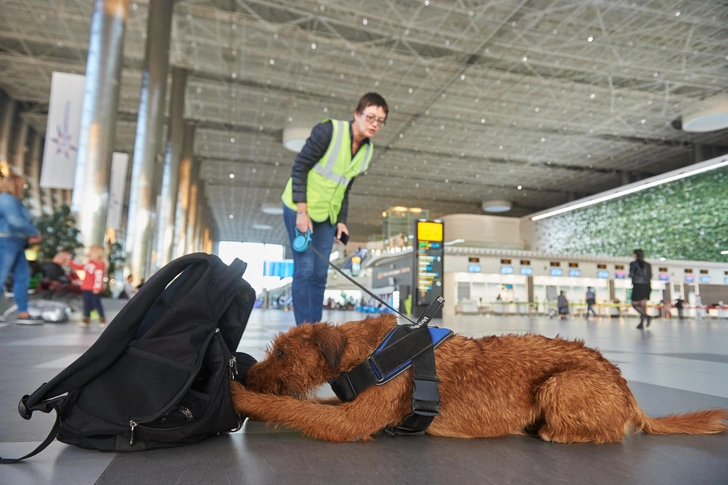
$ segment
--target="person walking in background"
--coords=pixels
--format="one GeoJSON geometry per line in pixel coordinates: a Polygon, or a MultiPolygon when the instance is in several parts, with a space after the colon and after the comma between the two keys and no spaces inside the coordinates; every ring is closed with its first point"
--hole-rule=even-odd
{"type": "Polygon", "coordinates": [[[682,298],[678,297],[675,302],[675,307],[677,310],[678,314],[678,318],[679,320],[683,320],[684,316],[683,311],[684,305],[684,301],[682,298]]]}
{"type": "Polygon", "coordinates": [[[595,300],[596,295],[593,287],[587,287],[586,295],[585,299],[587,304],[586,319],[589,319],[590,312],[595,317],[599,317],[592,306],[596,304],[596,298],[595,300]]]}
{"type": "Polygon", "coordinates": [[[345,243],[349,235],[347,224],[349,194],[355,177],[367,170],[373,154],[373,145],[371,140],[386,123],[389,108],[383,97],[375,93],[368,93],[360,98],[353,120],[345,121],[328,119],[315,126],[301,151],[296,158],[282,197],[284,208],[283,217],[291,245],[299,234],[310,234],[310,244],[301,252],[293,251],[293,266],[292,297],[296,325],[321,321],[324,294],[328,268],[328,261],[335,239],[345,243]],[[323,259],[314,254],[314,250],[322,255],[323,259]]]}
{"type": "Polygon", "coordinates": [[[80,264],[71,259],[69,263],[72,268],[76,270],[83,270],[85,274],[81,287],[84,303],[84,309],[82,323],[83,327],[90,325],[90,315],[92,310],[96,310],[99,315],[99,326],[102,328],[106,326],[106,322],[103,307],[101,301],[101,294],[104,289],[105,263],[105,251],[102,245],[93,245],[89,248],[88,257],[88,262],[84,264],[80,264]]]}
{"type": "Polygon", "coordinates": [[[568,301],[566,297],[566,292],[562,290],[559,295],[557,299],[558,312],[561,319],[566,319],[569,312],[568,301]]]}
{"type": "Polygon", "coordinates": [[[632,306],[640,315],[640,322],[636,329],[642,329],[645,325],[649,327],[651,323],[652,317],[647,314],[647,301],[651,292],[651,265],[644,260],[644,252],[640,249],[636,249],[633,253],[634,260],[630,264],[629,275],[632,280],[633,287],[632,292],[632,306]]]}
{"type": "MultiPolygon", "coordinates": [[[[4,297],[4,286],[8,275],[12,274],[13,280],[13,291],[15,302],[18,308],[16,323],[23,324],[39,324],[44,322],[40,319],[32,318],[28,312],[28,292],[30,277],[29,265],[25,255],[26,244],[34,245],[40,242],[42,238],[31,222],[30,213],[21,201],[25,187],[25,180],[21,175],[9,174],[0,183],[0,302],[4,297]]],[[[7,326],[4,320],[0,316],[0,325],[7,326]]]]}

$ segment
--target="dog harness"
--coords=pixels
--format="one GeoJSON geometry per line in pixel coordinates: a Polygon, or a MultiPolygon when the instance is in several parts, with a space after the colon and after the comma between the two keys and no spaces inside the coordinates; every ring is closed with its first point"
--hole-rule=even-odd
{"type": "Polygon", "coordinates": [[[414,325],[398,325],[389,332],[367,359],[349,371],[343,372],[329,383],[337,396],[344,402],[352,401],[362,392],[372,386],[385,384],[412,366],[413,372],[412,411],[399,425],[385,430],[391,435],[414,435],[423,434],[440,411],[440,400],[435,362],[434,349],[454,334],[450,329],[427,326],[432,314],[440,307],[441,303],[432,310],[433,304],[429,307],[421,319],[414,325]]]}

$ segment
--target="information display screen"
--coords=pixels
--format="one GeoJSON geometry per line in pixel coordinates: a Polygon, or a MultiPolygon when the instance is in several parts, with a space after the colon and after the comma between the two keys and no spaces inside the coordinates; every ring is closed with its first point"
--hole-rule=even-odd
{"type": "Polygon", "coordinates": [[[415,241],[416,245],[415,262],[416,305],[421,306],[429,305],[439,296],[443,296],[443,261],[444,251],[443,242],[444,230],[442,222],[434,221],[416,221],[415,241]]]}
{"type": "Polygon", "coordinates": [[[609,278],[609,271],[605,270],[600,270],[597,272],[597,276],[598,278],[607,279],[609,278]]]}
{"type": "Polygon", "coordinates": [[[520,274],[523,275],[529,276],[533,275],[533,268],[531,267],[526,266],[522,266],[519,271],[520,271],[520,274]]]}

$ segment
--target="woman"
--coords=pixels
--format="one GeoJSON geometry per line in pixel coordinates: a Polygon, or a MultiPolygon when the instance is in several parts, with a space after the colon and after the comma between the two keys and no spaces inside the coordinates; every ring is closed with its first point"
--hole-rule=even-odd
{"type": "Polygon", "coordinates": [[[647,301],[651,292],[651,265],[644,261],[644,252],[640,249],[636,249],[633,254],[634,260],[630,264],[629,276],[631,277],[633,286],[632,295],[632,306],[640,315],[640,322],[636,329],[642,329],[645,322],[647,327],[650,326],[652,317],[647,314],[647,301]]]}
{"type": "Polygon", "coordinates": [[[348,241],[349,232],[347,222],[349,193],[355,177],[366,171],[373,154],[373,146],[371,140],[386,123],[388,108],[386,101],[377,93],[367,93],[360,99],[352,120],[326,120],[314,127],[305,145],[295,160],[290,178],[282,196],[284,207],[284,221],[292,248],[299,233],[310,236],[310,245],[302,244],[302,251],[293,251],[294,268],[292,286],[292,296],[296,325],[321,321],[329,258],[335,239],[344,244],[348,241]],[[316,255],[314,251],[322,255],[323,259],[316,255]]]}
{"type": "MultiPolygon", "coordinates": [[[[21,201],[25,185],[24,177],[11,173],[0,182],[0,284],[4,285],[9,274],[13,275],[13,291],[18,310],[16,323],[25,324],[31,324],[42,323],[42,320],[32,319],[28,312],[28,303],[29,269],[25,254],[26,244],[36,244],[42,240],[36,228],[31,223],[30,214],[21,201]]],[[[0,291],[0,299],[4,298],[0,291]]]]}

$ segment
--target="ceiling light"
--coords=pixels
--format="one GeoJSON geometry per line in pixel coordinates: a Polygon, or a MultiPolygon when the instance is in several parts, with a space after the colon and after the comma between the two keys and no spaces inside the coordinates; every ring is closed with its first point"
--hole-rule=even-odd
{"type": "Polygon", "coordinates": [[[232,173],[230,173],[229,176],[230,179],[234,179],[235,175],[232,173]]]}
{"type": "Polygon", "coordinates": [[[664,257],[660,257],[660,259],[659,257],[660,261],[664,261],[667,259],[664,257]]]}
{"type": "Polygon", "coordinates": [[[725,251],[721,251],[722,256],[723,255],[727,255],[728,254],[728,250],[723,250],[725,251]]]}
{"type": "Polygon", "coordinates": [[[261,210],[264,214],[275,215],[283,215],[283,208],[280,202],[270,203],[272,202],[265,202],[261,204],[261,210]]]}
{"type": "Polygon", "coordinates": [[[595,94],[591,94],[590,97],[592,99],[596,98],[595,97],[595,94]]]}
{"type": "Polygon", "coordinates": [[[231,213],[229,216],[229,219],[233,219],[234,217],[233,213],[232,215],[231,213]]]}
{"type": "Polygon", "coordinates": [[[486,201],[482,203],[482,208],[485,212],[498,213],[510,211],[512,206],[511,202],[503,200],[492,200],[490,201],[486,201]]]}
{"type": "Polygon", "coordinates": [[[682,115],[682,130],[690,132],[703,132],[720,130],[728,127],[728,94],[720,94],[703,100],[685,108],[682,115]]]}
{"type": "Polygon", "coordinates": [[[527,56],[523,56],[522,60],[524,61],[522,62],[527,62],[528,59],[527,56]]]}
{"type": "Polygon", "coordinates": [[[588,42],[591,42],[595,39],[591,36],[587,38],[588,42]]]}
{"type": "Polygon", "coordinates": [[[678,10],[675,14],[675,17],[679,17],[681,14],[680,10],[679,12],[678,10]]]}
{"type": "Polygon", "coordinates": [[[641,191],[650,188],[674,181],[708,171],[728,166],[728,158],[717,157],[713,159],[690,166],[618,188],[583,200],[579,202],[570,203],[537,215],[531,217],[531,220],[536,221],[581,208],[641,191]]]}
{"type": "Polygon", "coordinates": [[[520,185],[518,185],[517,188],[518,190],[522,190],[522,186],[520,185]]]}

